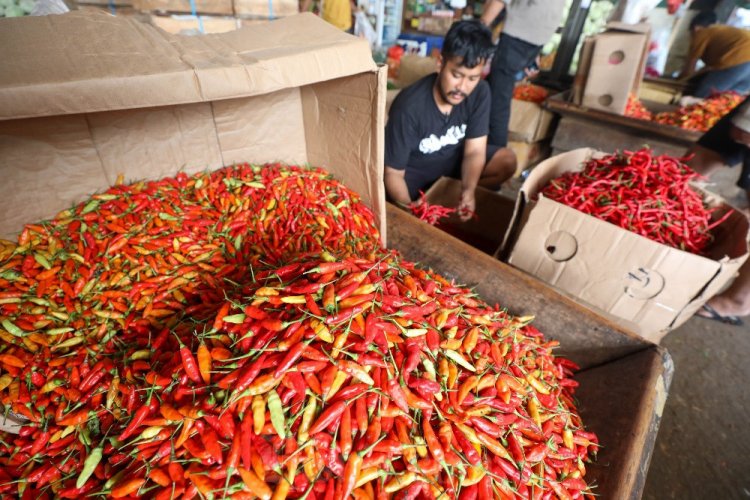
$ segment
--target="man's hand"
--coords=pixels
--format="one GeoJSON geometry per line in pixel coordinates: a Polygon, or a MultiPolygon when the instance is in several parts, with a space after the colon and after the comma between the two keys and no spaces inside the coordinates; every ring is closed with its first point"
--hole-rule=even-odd
{"type": "Polygon", "coordinates": [[[476,202],[475,201],[475,195],[474,190],[466,190],[462,192],[460,201],[458,207],[458,214],[460,218],[464,222],[468,220],[474,215],[476,202]]]}

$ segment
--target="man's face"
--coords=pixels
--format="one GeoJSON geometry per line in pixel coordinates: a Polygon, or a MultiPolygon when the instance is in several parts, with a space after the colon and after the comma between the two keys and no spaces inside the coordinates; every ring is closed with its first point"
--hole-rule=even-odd
{"type": "Polygon", "coordinates": [[[468,68],[461,65],[462,58],[458,57],[453,57],[446,60],[442,58],[438,80],[438,91],[443,101],[454,106],[460,104],[476,87],[481,79],[482,71],[484,64],[479,64],[473,68],[468,68]]]}
{"type": "Polygon", "coordinates": [[[739,128],[733,125],[730,131],[730,136],[734,141],[747,147],[750,147],[750,133],[746,132],[739,128]]]}

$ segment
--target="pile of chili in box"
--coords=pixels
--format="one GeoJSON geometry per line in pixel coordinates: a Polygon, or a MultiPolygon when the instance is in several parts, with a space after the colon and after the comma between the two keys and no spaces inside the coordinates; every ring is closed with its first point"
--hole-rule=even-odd
{"type": "Polygon", "coordinates": [[[27,419],[18,434],[0,433],[0,495],[27,498],[264,498],[521,498],[591,496],[584,462],[596,451],[597,438],[585,430],[573,402],[575,364],[551,354],[556,346],[524,319],[488,305],[470,291],[381,249],[372,214],[353,193],[317,169],[242,165],[213,172],[113,187],[47,222],[25,226],[16,246],[5,242],[0,258],[0,397],[3,407],[27,419]]]}
{"type": "Polygon", "coordinates": [[[700,176],[685,165],[682,158],[653,154],[648,148],[633,152],[627,151],[590,159],[579,172],[568,172],[552,181],[542,190],[542,194],[546,197],[665,245],[698,254],[703,254],[708,244],[712,241],[711,230],[731,215],[731,210],[717,220],[712,220],[716,209],[709,208],[704,201],[703,195],[690,186],[690,182],[700,176]]]}

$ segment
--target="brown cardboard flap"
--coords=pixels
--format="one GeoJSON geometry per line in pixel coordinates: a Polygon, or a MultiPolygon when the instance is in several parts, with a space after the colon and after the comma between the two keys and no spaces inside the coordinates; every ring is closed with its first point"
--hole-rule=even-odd
{"type": "MultiPolygon", "coordinates": [[[[720,228],[715,245],[708,258],[662,245],[540,195],[541,189],[551,180],[569,171],[580,171],[588,158],[602,154],[585,147],[554,157],[536,166],[520,190],[512,227],[506,235],[503,252],[509,263],[614,316],[635,324],[635,331],[657,343],[669,329],[676,327],[731,279],[748,256],[748,222],[740,213],[734,213],[720,228]]],[[[718,207],[717,216],[728,209],[722,199],[704,194],[710,206],[718,207]]]]}
{"type": "Polygon", "coordinates": [[[302,14],[221,35],[186,37],[171,35],[135,20],[101,13],[75,11],[63,15],[6,19],[0,21],[0,119],[57,115],[199,102],[264,94],[279,90],[376,70],[367,41],[346,34],[311,14],[302,14]]]}

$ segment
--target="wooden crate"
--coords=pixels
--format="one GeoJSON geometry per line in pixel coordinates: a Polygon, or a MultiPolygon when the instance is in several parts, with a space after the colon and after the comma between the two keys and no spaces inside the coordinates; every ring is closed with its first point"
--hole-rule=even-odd
{"type": "Polygon", "coordinates": [[[547,337],[561,341],[560,354],[567,356],[583,368],[576,378],[581,384],[576,394],[581,414],[588,429],[598,434],[602,445],[596,463],[587,465],[587,480],[598,485],[595,492],[602,499],[637,499],[641,496],[663,409],[673,374],[671,358],[665,349],[638,338],[523,272],[516,270],[389,205],[387,212],[388,241],[391,247],[400,251],[404,257],[433,269],[449,279],[474,287],[479,295],[490,304],[498,303],[518,315],[535,314],[534,323],[547,337]]]}

